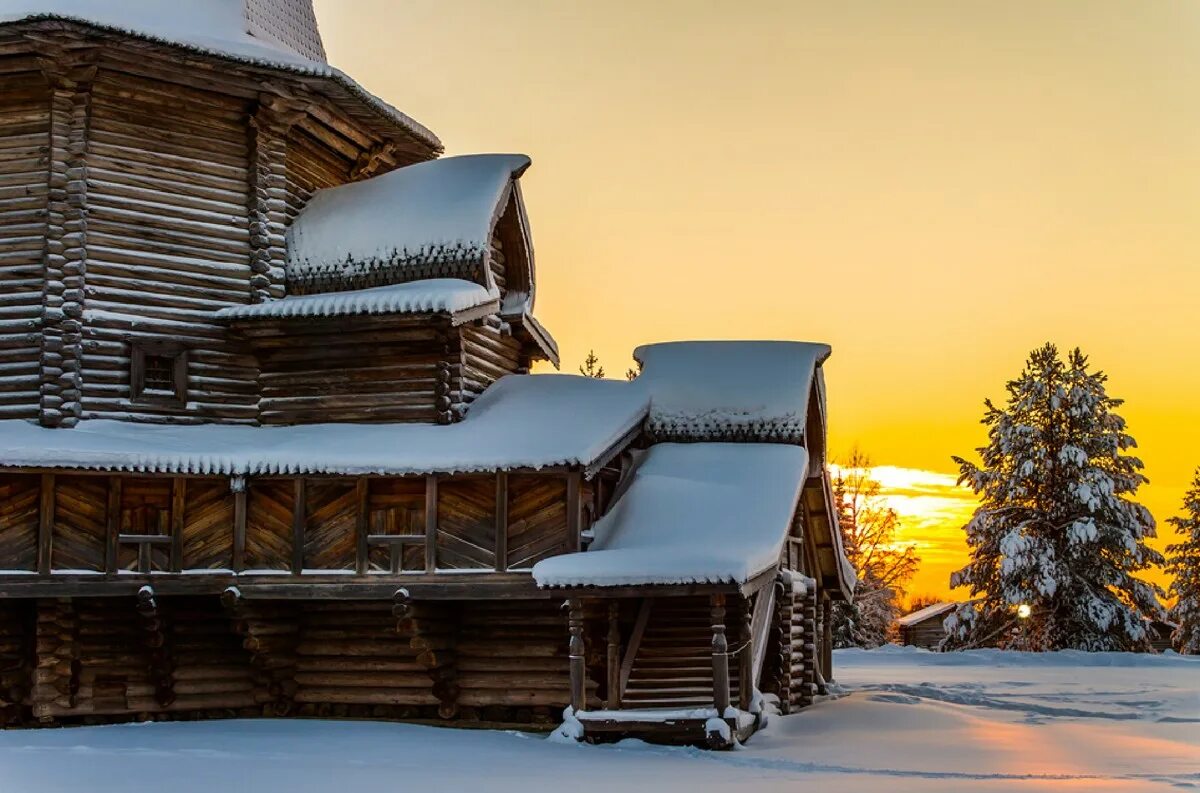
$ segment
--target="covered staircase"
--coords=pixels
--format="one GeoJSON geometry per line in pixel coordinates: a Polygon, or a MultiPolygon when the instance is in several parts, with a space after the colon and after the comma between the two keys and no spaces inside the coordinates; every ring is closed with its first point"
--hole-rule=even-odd
{"type": "MultiPolygon", "coordinates": [[[[703,597],[669,598],[645,601],[629,649],[633,654],[623,672],[623,690],[621,704],[622,709],[712,707],[714,698],[713,677],[712,617],[708,599],[703,597]]],[[[742,653],[735,652],[742,645],[738,632],[742,617],[740,604],[729,603],[725,617],[729,649],[730,702],[738,702],[739,667],[742,653]]]]}

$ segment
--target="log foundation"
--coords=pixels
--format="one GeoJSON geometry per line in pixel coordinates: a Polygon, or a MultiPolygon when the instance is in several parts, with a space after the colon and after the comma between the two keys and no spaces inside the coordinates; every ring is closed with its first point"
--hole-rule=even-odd
{"type": "MultiPolygon", "coordinates": [[[[223,597],[162,597],[146,586],[134,597],[21,600],[0,601],[0,722],[8,726],[47,726],[147,720],[240,717],[348,717],[551,729],[571,700],[567,616],[554,601],[437,602],[385,601],[242,601],[234,590],[223,597]]],[[[589,674],[583,693],[590,708],[598,705],[598,682],[589,674]]]]}

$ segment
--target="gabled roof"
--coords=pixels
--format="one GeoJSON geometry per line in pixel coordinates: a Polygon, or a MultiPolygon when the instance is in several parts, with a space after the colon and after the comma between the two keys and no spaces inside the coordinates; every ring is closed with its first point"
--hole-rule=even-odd
{"type": "Polygon", "coordinates": [[[51,22],[84,26],[104,33],[124,35],[205,55],[307,77],[325,78],[368,107],[371,115],[381,117],[387,126],[398,128],[434,152],[442,151],[442,143],[432,131],[368,91],[342,71],[313,56],[324,53],[317,33],[304,30],[311,10],[306,0],[131,0],[0,0],[0,27],[51,22]]]}
{"type": "Polygon", "coordinates": [[[807,473],[807,454],[802,447],[781,444],[669,443],[652,446],[643,456],[616,504],[594,527],[595,539],[586,553],[561,555],[544,560],[533,567],[533,576],[542,587],[622,586],[709,583],[743,584],[777,564],[807,473]]]}
{"type": "MultiPolygon", "coordinates": [[[[318,191],[288,231],[288,287],[307,292],[352,289],[434,277],[458,277],[494,287],[489,267],[492,235],[502,215],[511,208],[520,222],[525,215],[514,185],[531,163],[527,156],[516,154],[481,154],[446,158],[410,165],[370,179],[318,191]]],[[[522,295],[520,305],[532,305],[532,277],[529,273],[527,293],[522,295]]],[[[509,265],[519,258],[517,251],[506,252],[509,265]]],[[[523,241],[531,249],[526,228],[523,241]]]]}
{"type": "Polygon", "coordinates": [[[899,618],[896,622],[903,627],[910,627],[923,621],[947,614],[959,605],[957,602],[941,602],[926,607],[899,618]]]}
{"type": "Polygon", "coordinates": [[[21,420],[0,420],[0,468],[51,468],[206,475],[372,474],[403,475],[479,472],[559,466],[588,467],[605,458],[643,421],[648,405],[643,393],[625,383],[567,375],[509,375],[496,382],[472,404],[464,421],[446,426],[427,424],[320,424],[289,426],[201,425],[156,425],[104,420],[84,420],[71,429],[49,429],[21,420]]]}
{"type": "Polygon", "coordinates": [[[832,352],[827,345],[798,342],[770,341],[702,341],[661,343],[638,347],[633,356],[644,368],[639,378],[653,395],[648,429],[659,439],[758,440],[799,442],[803,440],[817,369],[832,352]]]}
{"type": "Polygon", "coordinates": [[[293,296],[269,302],[229,307],[216,311],[216,318],[223,320],[268,320],[359,315],[432,314],[449,314],[454,325],[499,310],[499,297],[496,292],[478,284],[458,279],[432,279],[350,291],[293,296]]]}

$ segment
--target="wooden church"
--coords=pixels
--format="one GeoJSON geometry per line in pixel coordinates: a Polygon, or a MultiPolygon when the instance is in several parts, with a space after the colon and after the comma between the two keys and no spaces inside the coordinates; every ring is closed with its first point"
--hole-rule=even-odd
{"type": "Polygon", "coordinates": [[[290,716],[390,718],[460,725],[555,728],[586,741],[632,736],[726,747],[759,727],[766,693],[785,710],[809,704],[831,677],[829,603],[849,596],[856,579],[840,547],[825,464],[824,345],[783,342],[671,342],[638,349],[644,373],[631,383],[528,373],[536,361],[559,362],[554,337],[535,319],[535,256],[520,185],[528,157],[494,154],[443,158],[436,135],[328,65],[308,0],[0,0],[0,721],[8,725],[66,725],[137,719],[290,716]]]}

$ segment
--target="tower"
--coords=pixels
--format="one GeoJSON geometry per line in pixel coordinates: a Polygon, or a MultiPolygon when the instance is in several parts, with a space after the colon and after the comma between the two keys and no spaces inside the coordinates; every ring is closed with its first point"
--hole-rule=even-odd
{"type": "Polygon", "coordinates": [[[311,0],[244,0],[245,8],[246,32],[256,37],[266,39],[312,60],[326,62],[326,56],[311,0]]]}

